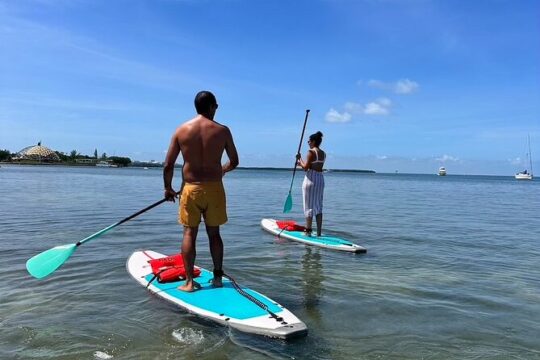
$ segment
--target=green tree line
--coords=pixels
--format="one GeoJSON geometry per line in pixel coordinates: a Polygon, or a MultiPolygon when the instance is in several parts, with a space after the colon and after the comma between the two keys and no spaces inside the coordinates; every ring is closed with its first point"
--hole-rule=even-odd
{"type": "Polygon", "coordinates": [[[9,150],[3,149],[5,150],[0,150],[0,161],[10,161],[14,154],[12,154],[9,150]]]}

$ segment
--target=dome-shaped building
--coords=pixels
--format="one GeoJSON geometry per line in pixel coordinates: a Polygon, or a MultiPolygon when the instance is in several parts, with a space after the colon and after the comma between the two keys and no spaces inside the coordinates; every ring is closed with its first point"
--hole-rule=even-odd
{"type": "Polygon", "coordinates": [[[59,162],[60,159],[56,152],[44,146],[42,147],[41,142],[37,145],[31,146],[26,147],[18,152],[13,159],[15,161],[22,161],[26,160],[46,162],[59,162]]]}

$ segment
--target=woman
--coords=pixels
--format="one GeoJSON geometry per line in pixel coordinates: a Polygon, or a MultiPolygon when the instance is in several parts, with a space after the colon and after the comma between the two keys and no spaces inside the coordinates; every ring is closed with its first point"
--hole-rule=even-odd
{"type": "Polygon", "coordinates": [[[312,222],[313,216],[315,216],[317,225],[317,236],[321,236],[322,230],[322,216],[323,200],[324,184],[323,167],[326,157],[325,152],[319,148],[322,141],[323,134],[319,131],[317,133],[310,135],[308,142],[310,148],[307,154],[306,161],[303,161],[300,154],[296,155],[297,161],[297,165],[303,168],[306,172],[302,187],[303,193],[303,200],[304,214],[306,218],[306,235],[311,236],[312,230],[312,222]]]}

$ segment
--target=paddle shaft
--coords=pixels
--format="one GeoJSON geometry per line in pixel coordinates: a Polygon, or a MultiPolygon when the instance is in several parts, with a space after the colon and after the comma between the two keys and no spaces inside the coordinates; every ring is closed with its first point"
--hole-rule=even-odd
{"type": "Polygon", "coordinates": [[[107,232],[117,226],[128,221],[149,210],[161,204],[167,200],[168,199],[164,198],[147,207],[121,220],[95,233],[76,243],[76,246],[79,246],[86,242],[91,240],[107,232]]]}
{"type": "MultiPolygon", "coordinates": [[[[311,111],[308,109],[307,108],[304,122],[301,136],[298,148],[297,154],[300,153],[301,148],[304,135],[307,122],[309,113],[311,111]]],[[[295,161],[293,169],[293,174],[289,192],[290,194],[291,192],[294,181],[295,174],[297,166],[297,161],[295,157],[295,161]]]]}

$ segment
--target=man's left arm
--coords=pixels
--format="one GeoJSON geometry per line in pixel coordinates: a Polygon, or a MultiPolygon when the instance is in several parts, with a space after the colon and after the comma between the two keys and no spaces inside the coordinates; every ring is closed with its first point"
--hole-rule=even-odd
{"type": "Polygon", "coordinates": [[[239,164],[239,159],[238,155],[233,139],[232,135],[229,129],[227,127],[227,137],[225,145],[225,150],[229,159],[229,161],[222,167],[223,173],[224,174],[227,172],[234,170],[239,164]]]}
{"type": "Polygon", "coordinates": [[[180,147],[178,143],[177,137],[177,133],[176,131],[171,140],[166,157],[164,164],[163,176],[164,184],[164,197],[169,201],[174,201],[176,194],[172,187],[172,181],[174,173],[174,168],[176,160],[180,152],[180,147]]]}

